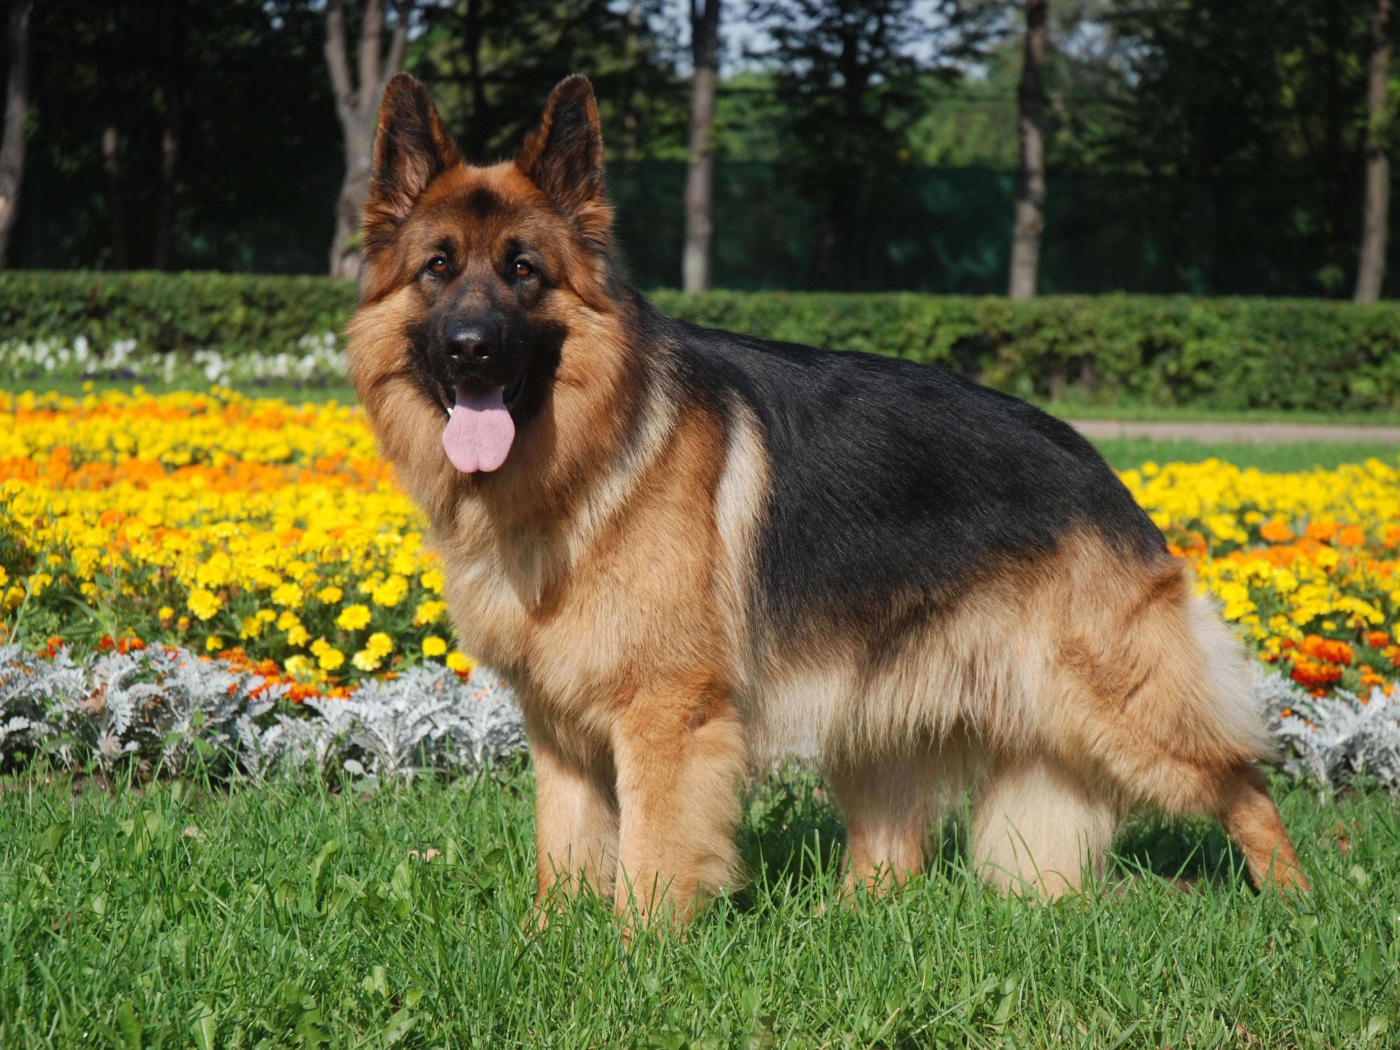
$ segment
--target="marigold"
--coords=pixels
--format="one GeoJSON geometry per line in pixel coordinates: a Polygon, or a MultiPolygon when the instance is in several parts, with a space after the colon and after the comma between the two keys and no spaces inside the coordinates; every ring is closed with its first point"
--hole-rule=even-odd
{"type": "Polygon", "coordinates": [[[219,613],[222,604],[214,594],[204,588],[197,588],[190,592],[187,604],[191,612],[201,620],[209,620],[219,613]]]}
{"type": "Polygon", "coordinates": [[[1261,538],[1268,542],[1277,544],[1291,541],[1295,538],[1293,533],[1286,523],[1279,519],[1275,518],[1263,524],[1259,530],[1261,538]]]}
{"type": "Polygon", "coordinates": [[[446,641],[440,637],[436,636],[429,636],[422,642],[422,651],[425,657],[437,657],[442,655],[447,652],[448,647],[446,641]]]}
{"type": "Polygon", "coordinates": [[[345,630],[350,631],[362,629],[370,623],[371,613],[368,607],[362,604],[354,604],[344,608],[336,618],[336,625],[345,630]]]}
{"type": "Polygon", "coordinates": [[[345,660],[344,653],[334,647],[323,650],[318,656],[318,664],[324,671],[334,671],[341,667],[345,660]]]}

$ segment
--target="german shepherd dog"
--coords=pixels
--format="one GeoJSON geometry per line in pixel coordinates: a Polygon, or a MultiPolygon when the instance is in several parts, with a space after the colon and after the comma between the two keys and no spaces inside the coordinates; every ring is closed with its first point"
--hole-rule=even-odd
{"type": "Polygon", "coordinates": [[[921,870],[923,845],[941,806],[975,782],[972,863],[1004,890],[1064,894],[1102,868],[1118,823],[1132,807],[1214,815],[1242,850],[1255,882],[1306,889],[1306,881],[1257,763],[1271,751],[1243,654],[1154,526],[1095,450],[1064,422],[942,369],[873,355],[826,351],[690,326],[665,316],[623,281],[615,258],[597,105],[588,80],[574,75],[553,89],[540,125],[512,160],[481,168],[463,161],[420,83],[401,73],[384,90],[364,225],[361,303],[350,324],[349,370],[382,449],[425,514],[448,581],[444,593],[461,643],[514,687],[523,710],[535,774],[538,899],[588,886],[645,919],[664,907],[677,920],[736,877],[735,829],[750,764],[794,746],[812,747],[847,824],[846,889],[891,887],[921,870]]]}

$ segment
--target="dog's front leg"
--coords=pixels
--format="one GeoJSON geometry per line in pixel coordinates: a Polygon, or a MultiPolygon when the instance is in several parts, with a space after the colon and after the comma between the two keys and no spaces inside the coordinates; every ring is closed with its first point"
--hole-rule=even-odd
{"type": "Polygon", "coordinates": [[[586,767],[563,756],[548,735],[537,731],[529,734],[536,789],[537,902],[542,922],[546,920],[548,907],[555,894],[573,895],[586,889],[608,898],[612,894],[615,878],[619,824],[618,810],[611,783],[611,770],[586,767]]]}
{"type": "Polygon", "coordinates": [[[734,877],[737,855],[733,836],[739,817],[739,793],[747,765],[745,741],[739,714],[727,697],[725,689],[711,676],[700,674],[653,683],[640,691],[621,717],[615,730],[614,751],[621,818],[620,859],[614,903],[620,914],[647,922],[663,913],[675,921],[688,921],[700,899],[724,886],[734,877]]]}

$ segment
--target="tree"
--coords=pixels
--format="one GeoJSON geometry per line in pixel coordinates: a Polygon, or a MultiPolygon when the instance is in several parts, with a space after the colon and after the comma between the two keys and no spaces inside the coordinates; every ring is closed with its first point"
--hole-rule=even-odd
{"type": "Polygon", "coordinates": [[[692,64],[692,95],[687,175],[685,189],[685,237],[682,264],[683,290],[689,293],[709,290],[713,228],[714,122],[718,80],[719,27],[721,0],[690,0],[690,17],[692,64]]]}
{"type": "Polygon", "coordinates": [[[674,139],[680,100],[669,39],[658,31],[663,0],[633,0],[624,7],[605,0],[455,0],[450,5],[425,7],[423,15],[425,30],[410,49],[408,68],[431,89],[445,128],[457,138],[469,162],[485,163],[514,154],[524,136],[536,127],[545,94],[560,78],[585,70],[596,92],[606,149],[632,160],[650,153],[657,142],[674,139]]]}
{"type": "Polygon", "coordinates": [[[1043,231],[1046,190],[1045,175],[1045,151],[1042,118],[1044,92],[1042,71],[1045,59],[1048,16],[1048,0],[1026,0],[1026,25],[1022,69],[1018,93],[1018,130],[1021,151],[1008,291],[1011,299],[1033,298],[1037,291],[1041,235],[1043,231]]]}
{"type": "Polygon", "coordinates": [[[1390,0],[1377,0],[1371,24],[1371,50],[1368,73],[1364,203],[1361,248],[1354,299],[1357,304],[1375,303],[1379,298],[1383,279],[1389,216],[1390,169],[1387,153],[1387,123],[1389,115],[1390,19],[1390,0]]]}
{"type": "Polygon", "coordinates": [[[386,23],[384,0],[366,0],[360,23],[357,78],[352,78],[348,52],[345,0],[327,0],[325,56],[330,75],[344,142],[345,172],[336,207],[336,225],[329,255],[329,271],[332,276],[357,277],[361,262],[358,241],[363,207],[368,189],[378,105],[387,79],[402,69],[413,0],[401,0],[386,53],[383,42],[386,23]]]}
{"type": "Polygon", "coordinates": [[[29,42],[33,0],[10,0],[7,22],[8,71],[3,136],[0,140],[0,268],[5,265],[10,235],[17,219],[24,169],[27,126],[26,122],[30,106],[29,59],[29,42]]]}
{"type": "Polygon", "coordinates": [[[841,246],[855,242],[862,219],[891,195],[898,174],[907,161],[909,131],[925,109],[928,77],[956,81],[965,61],[980,57],[1000,31],[999,6],[979,0],[757,0],[750,15],[772,42],[770,46],[755,53],[773,68],[775,95],[781,106],[782,158],[798,189],[820,216],[821,228],[813,253],[808,288],[825,287],[831,264],[841,246]]]}

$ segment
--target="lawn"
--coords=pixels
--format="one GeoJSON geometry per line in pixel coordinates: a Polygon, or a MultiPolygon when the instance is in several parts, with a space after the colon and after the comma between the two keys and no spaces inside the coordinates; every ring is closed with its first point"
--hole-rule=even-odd
{"type": "Polygon", "coordinates": [[[768,777],[750,794],[742,837],[752,881],[710,907],[685,936],[646,937],[625,948],[606,907],[593,900],[568,904],[543,934],[530,924],[533,860],[530,775],[519,765],[490,778],[426,781],[368,793],[331,791],[311,780],[213,790],[179,782],[107,792],[95,784],[8,782],[0,825],[0,1046],[480,1046],[485,1047],[1208,1046],[1329,1047],[1390,1045],[1400,1027],[1400,817],[1392,798],[1359,793],[1325,805],[1310,791],[1274,785],[1316,890],[1297,904],[1251,890],[1227,841],[1214,825],[1134,822],[1121,838],[1116,869],[1094,895],[1050,904],[997,898],[972,878],[959,843],[960,820],[947,823],[934,872],[891,899],[864,899],[851,911],[835,895],[833,852],[841,827],[812,776],[793,771],[768,777]]]}

